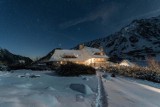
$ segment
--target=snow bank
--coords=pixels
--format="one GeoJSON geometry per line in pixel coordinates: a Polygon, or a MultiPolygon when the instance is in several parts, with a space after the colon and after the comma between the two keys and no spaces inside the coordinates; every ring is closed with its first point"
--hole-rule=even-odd
{"type": "Polygon", "coordinates": [[[32,95],[28,95],[24,97],[12,96],[11,96],[8,98],[6,98],[0,97],[0,107],[59,107],[60,104],[56,97],[51,95],[42,94],[38,94],[32,93],[32,95]]]}
{"type": "Polygon", "coordinates": [[[4,72],[0,71],[0,77],[9,77],[10,73],[8,72],[4,72]]]}
{"type": "Polygon", "coordinates": [[[145,88],[153,91],[156,92],[160,93],[160,89],[149,86],[141,84],[137,84],[145,88]]]}
{"type": "Polygon", "coordinates": [[[88,95],[93,94],[93,92],[91,88],[87,85],[81,84],[70,84],[70,86],[69,87],[73,90],[80,92],[80,93],[88,95]]]}
{"type": "Polygon", "coordinates": [[[30,96],[29,95],[29,99],[33,101],[38,105],[41,105],[38,107],[54,107],[60,105],[60,103],[56,97],[52,95],[46,94],[34,94],[30,96]]]}
{"type": "Polygon", "coordinates": [[[56,91],[56,89],[50,86],[45,88],[45,89],[52,91],[56,91]]]}
{"type": "Polygon", "coordinates": [[[33,85],[32,84],[27,83],[25,84],[24,84],[14,85],[19,88],[29,88],[33,85]]]}

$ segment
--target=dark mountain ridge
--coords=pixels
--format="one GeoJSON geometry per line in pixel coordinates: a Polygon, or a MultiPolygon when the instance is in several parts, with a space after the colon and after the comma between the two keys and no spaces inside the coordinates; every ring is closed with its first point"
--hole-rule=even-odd
{"type": "Polygon", "coordinates": [[[29,57],[26,57],[18,55],[13,54],[6,49],[4,49],[0,48],[0,64],[6,65],[9,66],[21,64],[29,65],[30,64],[33,62],[29,57]]]}

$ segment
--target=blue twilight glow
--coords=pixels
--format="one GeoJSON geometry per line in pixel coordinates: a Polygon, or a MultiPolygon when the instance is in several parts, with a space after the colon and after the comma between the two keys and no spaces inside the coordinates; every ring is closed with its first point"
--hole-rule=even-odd
{"type": "Polygon", "coordinates": [[[46,54],[50,51],[55,47],[68,48],[72,47],[81,42],[88,41],[97,38],[106,36],[110,34],[119,30],[123,26],[124,26],[134,19],[155,16],[160,15],[160,0],[0,0],[0,47],[5,48],[9,50],[14,53],[23,55],[31,57],[41,56],[46,54]]]}

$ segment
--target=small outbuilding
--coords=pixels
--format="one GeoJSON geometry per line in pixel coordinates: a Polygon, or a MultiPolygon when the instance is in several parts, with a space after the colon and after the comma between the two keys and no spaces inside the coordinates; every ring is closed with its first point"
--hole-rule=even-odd
{"type": "Polygon", "coordinates": [[[124,60],[118,64],[121,66],[125,66],[134,67],[135,65],[135,64],[127,60],[124,60]]]}

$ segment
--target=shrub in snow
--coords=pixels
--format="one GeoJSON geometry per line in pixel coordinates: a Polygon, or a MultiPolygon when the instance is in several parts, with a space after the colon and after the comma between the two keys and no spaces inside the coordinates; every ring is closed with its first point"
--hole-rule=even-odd
{"type": "Polygon", "coordinates": [[[160,72],[155,69],[148,68],[136,66],[134,67],[120,66],[116,65],[118,66],[107,66],[106,69],[107,72],[113,73],[125,76],[132,77],[145,80],[156,82],[160,83],[160,72]]]}
{"type": "Polygon", "coordinates": [[[11,70],[15,70],[28,69],[27,66],[27,65],[22,64],[18,64],[16,65],[10,65],[9,68],[11,70]]]}
{"type": "Polygon", "coordinates": [[[112,72],[111,77],[116,77],[114,73],[113,74],[112,72]]]}
{"type": "Polygon", "coordinates": [[[74,76],[85,75],[92,74],[96,74],[96,70],[92,67],[78,64],[72,63],[68,62],[70,63],[64,64],[66,65],[61,65],[56,71],[57,74],[61,76],[74,76]]]}
{"type": "Polygon", "coordinates": [[[160,62],[156,61],[155,59],[150,57],[150,58],[147,59],[148,66],[150,69],[157,70],[155,71],[160,73],[160,62]]]}

